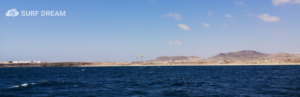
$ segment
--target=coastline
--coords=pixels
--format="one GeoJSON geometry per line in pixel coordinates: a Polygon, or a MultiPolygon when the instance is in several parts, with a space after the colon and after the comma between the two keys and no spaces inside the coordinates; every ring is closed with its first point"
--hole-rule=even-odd
{"type": "Polygon", "coordinates": [[[206,65],[200,64],[190,64],[174,65],[170,64],[162,65],[142,65],[138,64],[134,65],[125,65],[127,66],[121,65],[97,65],[81,66],[77,66],[80,67],[129,67],[134,66],[132,67],[137,66],[145,66],[143,67],[152,66],[269,66],[284,65],[300,65],[300,63],[290,63],[288,64],[204,64],[206,65]]]}
{"type": "Polygon", "coordinates": [[[221,63],[208,63],[190,62],[55,62],[51,63],[25,63],[7,64],[0,64],[0,68],[3,67],[122,67],[141,66],[265,66],[284,65],[300,65],[300,63],[299,62],[295,63],[256,63],[257,64],[249,63],[225,63],[227,64],[221,63]]]}

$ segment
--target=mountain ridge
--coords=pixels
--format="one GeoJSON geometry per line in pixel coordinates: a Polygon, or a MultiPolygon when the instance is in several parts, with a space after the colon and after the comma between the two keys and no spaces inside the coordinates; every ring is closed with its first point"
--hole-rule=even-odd
{"type": "Polygon", "coordinates": [[[296,58],[300,58],[300,54],[292,54],[280,52],[281,53],[271,54],[263,53],[253,50],[243,50],[239,51],[224,53],[220,53],[212,57],[206,58],[200,58],[196,56],[161,56],[149,61],[173,61],[174,58],[174,61],[188,61],[205,60],[248,60],[265,59],[285,59],[292,58],[290,59],[296,58]]]}
{"type": "Polygon", "coordinates": [[[211,57],[207,59],[222,60],[240,60],[253,59],[257,59],[269,56],[270,55],[272,54],[267,54],[252,50],[243,50],[241,51],[232,52],[226,53],[221,53],[212,57],[211,57]]]}

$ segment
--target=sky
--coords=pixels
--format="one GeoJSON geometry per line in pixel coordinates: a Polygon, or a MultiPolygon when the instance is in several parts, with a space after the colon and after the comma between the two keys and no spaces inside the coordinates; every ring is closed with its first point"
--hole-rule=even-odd
{"type": "Polygon", "coordinates": [[[193,55],[202,58],[206,58],[211,57],[220,53],[225,53],[243,50],[254,50],[264,53],[273,54],[281,52],[296,54],[300,54],[300,0],[96,0],[92,1],[76,0],[0,0],[0,61],[17,61],[38,60],[48,62],[67,62],[71,61],[80,62],[113,62],[144,61],[154,59],[159,56],[186,56],[193,55]],[[66,11],[66,16],[41,16],[41,11],[66,11]],[[21,11],[39,11],[40,13],[36,16],[21,16],[21,11]],[[16,9],[20,14],[14,17],[5,15],[11,9],[16,9]]]}

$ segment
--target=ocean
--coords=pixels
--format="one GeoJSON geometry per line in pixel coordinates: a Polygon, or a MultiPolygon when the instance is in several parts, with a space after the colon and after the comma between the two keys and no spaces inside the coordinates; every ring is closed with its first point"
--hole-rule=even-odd
{"type": "Polygon", "coordinates": [[[92,97],[96,96],[105,97],[134,96],[132,97],[160,97],[164,96],[171,97],[204,96],[289,96],[300,96],[300,66],[292,65],[287,66],[169,66],[129,67],[38,67],[16,68],[0,68],[0,97],[13,96],[55,96],[62,97],[66,96],[77,97],[92,97]]]}

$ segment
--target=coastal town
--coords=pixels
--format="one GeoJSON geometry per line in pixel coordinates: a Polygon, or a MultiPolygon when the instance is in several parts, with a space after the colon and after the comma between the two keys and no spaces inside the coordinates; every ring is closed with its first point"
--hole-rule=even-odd
{"type": "Polygon", "coordinates": [[[3,61],[5,62],[1,61],[0,60],[0,64],[6,64],[19,63],[42,63],[42,61],[3,61]]]}

